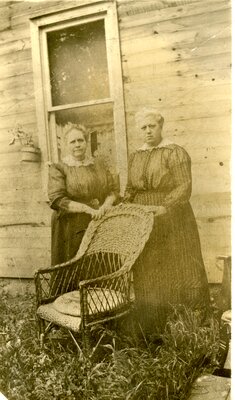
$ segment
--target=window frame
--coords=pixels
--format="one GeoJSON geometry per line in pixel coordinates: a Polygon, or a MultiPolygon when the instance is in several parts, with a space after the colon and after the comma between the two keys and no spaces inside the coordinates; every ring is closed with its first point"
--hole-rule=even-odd
{"type": "Polygon", "coordinates": [[[39,133],[39,143],[42,154],[42,161],[44,165],[49,163],[58,161],[58,150],[57,139],[55,129],[55,113],[54,119],[48,116],[53,116],[53,112],[64,109],[69,108],[81,107],[98,104],[113,104],[114,132],[114,136],[117,162],[116,169],[119,176],[121,191],[125,188],[127,169],[127,145],[125,115],[121,58],[116,2],[111,0],[92,3],[79,5],[68,9],[56,11],[48,15],[32,16],[30,19],[30,24],[32,47],[32,53],[34,80],[36,108],[36,113],[39,133]],[[49,63],[47,49],[47,32],[49,32],[80,24],[92,22],[104,18],[107,58],[109,78],[110,97],[108,98],[76,103],[56,106],[52,106],[49,72],[49,63]]]}

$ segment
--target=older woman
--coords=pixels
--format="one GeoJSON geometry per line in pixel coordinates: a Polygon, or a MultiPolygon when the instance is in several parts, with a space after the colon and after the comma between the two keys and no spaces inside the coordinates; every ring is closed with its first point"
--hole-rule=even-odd
{"type": "Polygon", "coordinates": [[[69,260],[75,255],[78,249],[85,231],[92,218],[100,218],[112,205],[116,198],[117,193],[117,189],[109,172],[102,161],[97,159],[89,158],[86,153],[88,142],[88,134],[85,128],[81,125],[71,125],[65,134],[68,155],[60,162],[56,164],[52,164],[49,171],[48,194],[51,208],[55,210],[52,216],[52,233],[51,260],[53,265],[69,260]]]}
{"type": "Polygon", "coordinates": [[[189,155],[183,148],[162,137],[162,131],[164,119],[155,109],[144,109],[136,114],[136,121],[144,142],[142,146],[130,156],[129,165],[128,183],[126,189],[125,200],[131,202],[154,207],[155,211],[155,224],[150,238],[141,257],[136,264],[134,271],[134,284],[138,315],[139,320],[145,333],[163,333],[167,317],[173,305],[183,304],[194,309],[206,309],[209,304],[209,296],[208,285],[202,257],[198,232],[194,215],[189,202],[192,184],[191,177],[191,164],[189,155]]]}

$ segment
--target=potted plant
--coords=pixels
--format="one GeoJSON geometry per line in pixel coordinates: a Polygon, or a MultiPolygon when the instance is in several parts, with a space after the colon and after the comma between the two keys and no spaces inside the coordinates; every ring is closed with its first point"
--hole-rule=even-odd
{"type": "Polygon", "coordinates": [[[40,150],[37,146],[36,147],[32,138],[32,134],[28,132],[19,124],[18,124],[10,131],[13,136],[13,137],[9,145],[13,145],[14,144],[18,141],[20,143],[21,147],[20,152],[21,150],[21,161],[32,162],[39,162],[40,160],[40,150]]]}

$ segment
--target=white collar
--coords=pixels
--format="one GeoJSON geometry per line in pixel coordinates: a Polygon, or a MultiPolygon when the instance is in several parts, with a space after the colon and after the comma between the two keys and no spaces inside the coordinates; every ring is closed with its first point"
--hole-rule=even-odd
{"type": "Polygon", "coordinates": [[[148,147],[146,143],[143,143],[145,144],[138,149],[139,150],[144,150],[142,151],[148,150],[152,150],[152,149],[165,147],[174,143],[167,138],[163,138],[160,143],[156,146],[148,147]]]}
{"type": "Polygon", "coordinates": [[[75,159],[70,155],[69,155],[65,157],[61,160],[67,165],[70,166],[74,166],[78,167],[82,166],[86,166],[94,164],[94,160],[91,156],[91,158],[85,158],[84,160],[80,161],[75,159]]]}

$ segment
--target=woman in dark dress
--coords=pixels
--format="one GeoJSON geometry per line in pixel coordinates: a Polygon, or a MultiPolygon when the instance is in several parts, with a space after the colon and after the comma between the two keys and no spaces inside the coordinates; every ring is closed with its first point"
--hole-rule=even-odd
{"type": "Polygon", "coordinates": [[[88,135],[85,128],[81,125],[71,125],[65,135],[68,155],[60,162],[56,164],[52,164],[49,171],[48,194],[51,208],[54,210],[52,217],[51,264],[54,265],[64,262],[74,257],[80,245],[83,236],[88,225],[92,218],[99,218],[111,207],[115,200],[118,191],[114,184],[112,177],[102,161],[100,160],[87,157],[86,153],[88,141],[88,135]]]}
{"type": "Polygon", "coordinates": [[[192,186],[190,157],[184,149],[166,139],[162,139],[161,135],[164,119],[155,109],[144,109],[136,115],[137,126],[141,130],[145,144],[130,156],[129,165],[128,181],[125,194],[125,201],[136,203],[148,206],[154,206],[155,214],[155,221],[153,230],[146,246],[134,269],[134,285],[138,319],[145,333],[151,333],[160,334],[164,331],[166,320],[174,305],[183,304],[193,309],[206,310],[209,305],[209,292],[206,274],[201,252],[199,236],[195,219],[189,200],[192,186]]]}

